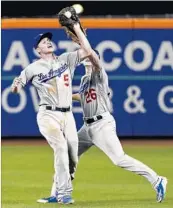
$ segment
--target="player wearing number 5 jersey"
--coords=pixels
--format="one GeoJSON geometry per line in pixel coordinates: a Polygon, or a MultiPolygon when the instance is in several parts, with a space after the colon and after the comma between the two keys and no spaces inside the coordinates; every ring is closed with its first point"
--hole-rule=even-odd
{"type": "Polygon", "coordinates": [[[73,95],[73,99],[81,102],[82,110],[83,108],[84,123],[82,127],[78,132],[79,144],[79,151],[78,155],[80,156],[90,148],[93,144],[103,151],[110,159],[114,164],[120,167],[135,173],[144,177],[148,180],[156,191],[157,195],[157,202],[161,202],[164,198],[166,190],[167,179],[164,177],[158,176],[158,174],[150,168],[141,162],[129,156],[124,152],[116,133],[116,123],[113,117],[110,113],[111,106],[109,96],[108,77],[103,67],[99,68],[95,68],[89,60],[85,60],[84,63],[86,71],[86,74],[82,77],[80,87],[79,93],[73,95]]]}
{"type": "MultiPolygon", "coordinates": [[[[76,168],[78,160],[78,140],[76,127],[73,115],[71,110],[72,106],[72,80],[75,68],[81,60],[83,60],[88,57],[92,57],[92,50],[89,46],[89,50],[81,48],[75,52],[65,53],[59,56],[57,56],[53,53],[54,49],[51,41],[52,37],[52,33],[45,33],[37,36],[35,40],[34,46],[36,50],[40,55],[40,59],[29,65],[21,72],[20,76],[14,79],[11,89],[13,93],[19,93],[22,87],[24,87],[30,80],[36,89],[40,99],[39,110],[37,116],[37,121],[40,131],[54,151],[54,168],[55,170],[53,186],[55,190],[54,194],[46,198],[39,199],[38,202],[43,203],[49,203],[56,202],[66,204],[70,204],[74,202],[71,196],[72,192],[72,185],[69,170],[69,155],[76,168]]],[[[76,25],[79,31],[79,25],[76,25]]]]}

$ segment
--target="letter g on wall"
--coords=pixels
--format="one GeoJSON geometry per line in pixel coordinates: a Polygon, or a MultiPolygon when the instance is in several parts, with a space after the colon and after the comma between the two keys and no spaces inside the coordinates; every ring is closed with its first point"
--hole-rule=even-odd
{"type": "Polygon", "coordinates": [[[161,89],[161,90],[158,96],[158,102],[159,106],[163,112],[167,113],[168,114],[173,114],[173,85],[169,85],[165,87],[161,89]],[[172,105],[172,107],[167,106],[165,102],[165,97],[168,93],[172,92],[172,96],[169,100],[169,101],[172,105]]]}

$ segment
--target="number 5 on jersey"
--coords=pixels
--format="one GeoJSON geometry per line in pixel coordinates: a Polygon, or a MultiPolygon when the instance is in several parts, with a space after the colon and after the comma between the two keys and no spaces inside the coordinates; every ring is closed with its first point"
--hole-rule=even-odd
{"type": "Polygon", "coordinates": [[[91,88],[91,89],[88,90],[90,91],[86,91],[85,94],[86,99],[86,103],[89,103],[93,101],[91,100],[96,100],[97,97],[95,89],[91,88]]]}
{"type": "Polygon", "coordinates": [[[70,75],[66,74],[64,76],[64,85],[68,87],[69,85],[69,76],[70,75]]]}

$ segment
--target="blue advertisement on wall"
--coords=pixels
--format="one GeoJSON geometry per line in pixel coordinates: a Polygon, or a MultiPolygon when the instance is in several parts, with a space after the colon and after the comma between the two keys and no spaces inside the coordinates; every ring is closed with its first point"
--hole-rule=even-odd
{"type": "MultiPolygon", "coordinates": [[[[173,136],[173,30],[171,29],[114,29],[88,29],[87,36],[92,46],[99,51],[103,65],[109,77],[109,83],[111,94],[111,100],[113,109],[112,113],[116,121],[118,136],[173,136]]],[[[15,76],[18,76],[23,69],[38,58],[38,57],[33,47],[34,37],[40,33],[47,32],[47,29],[3,29],[1,34],[2,36],[1,75],[2,124],[2,136],[40,136],[36,120],[36,115],[38,110],[39,100],[36,90],[32,85],[26,86],[19,95],[11,94],[10,87],[15,76]]],[[[53,41],[55,49],[55,53],[58,55],[62,53],[76,50],[77,45],[67,38],[63,29],[50,29],[49,31],[53,33],[53,41]]],[[[78,129],[83,125],[82,110],[79,103],[74,102],[73,107],[77,128],[78,129]]],[[[84,73],[84,66],[78,66],[75,71],[75,75],[73,81],[73,91],[78,92],[81,77],[84,73]]]]}

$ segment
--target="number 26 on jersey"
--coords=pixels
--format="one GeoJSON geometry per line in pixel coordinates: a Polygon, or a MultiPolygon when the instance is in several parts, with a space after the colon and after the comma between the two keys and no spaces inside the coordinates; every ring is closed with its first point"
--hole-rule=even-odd
{"type": "Polygon", "coordinates": [[[89,89],[89,90],[85,92],[86,103],[89,103],[93,101],[94,99],[95,101],[97,97],[96,93],[96,90],[92,88],[89,89]]]}

